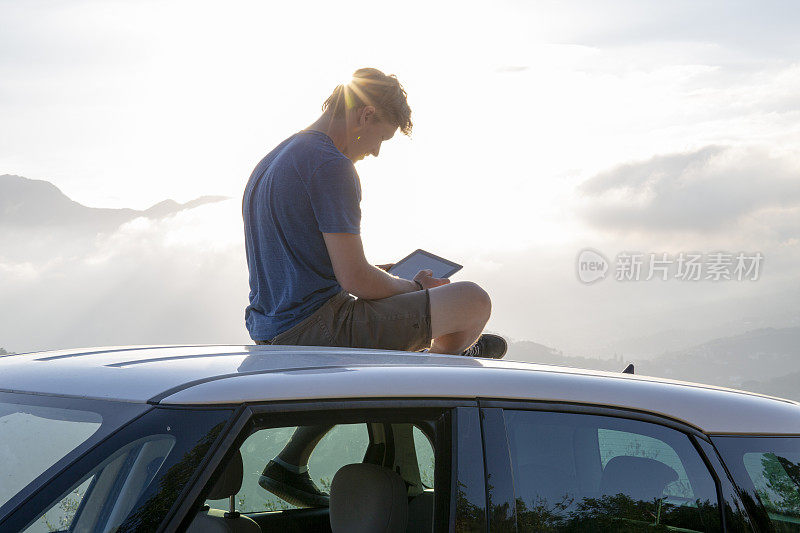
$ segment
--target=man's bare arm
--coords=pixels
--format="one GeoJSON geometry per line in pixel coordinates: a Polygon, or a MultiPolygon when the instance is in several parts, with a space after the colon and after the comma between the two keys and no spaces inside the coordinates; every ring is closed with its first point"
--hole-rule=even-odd
{"type": "Polygon", "coordinates": [[[390,275],[377,267],[369,264],[365,256],[360,235],[345,233],[323,233],[324,238],[337,280],[344,290],[357,297],[367,299],[379,299],[403,293],[419,290],[417,283],[390,275]]]}
{"type": "Polygon", "coordinates": [[[323,233],[324,238],[337,280],[344,290],[357,297],[367,299],[379,299],[403,293],[415,291],[421,288],[428,289],[449,283],[449,279],[434,278],[430,270],[419,271],[412,282],[387,273],[381,268],[369,264],[364,255],[363,246],[360,236],[347,233],[323,233]]]}

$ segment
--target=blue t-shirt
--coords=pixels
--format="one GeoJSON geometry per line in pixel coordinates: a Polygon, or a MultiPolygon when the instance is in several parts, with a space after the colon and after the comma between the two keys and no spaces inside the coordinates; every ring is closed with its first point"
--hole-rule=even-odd
{"type": "Polygon", "coordinates": [[[269,340],[308,317],[330,298],[342,290],[336,279],[322,233],[360,233],[360,208],[361,192],[360,181],[352,161],[342,154],[326,134],[312,130],[304,130],[289,137],[263,158],[254,170],[245,189],[243,200],[243,214],[250,289],[248,306],[245,313],[246,326],[253,340],[269,340]]]}

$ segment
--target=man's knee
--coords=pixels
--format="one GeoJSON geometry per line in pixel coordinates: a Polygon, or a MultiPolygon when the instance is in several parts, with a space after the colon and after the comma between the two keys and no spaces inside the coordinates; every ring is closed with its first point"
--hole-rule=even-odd
{"type": "Polygon", "coordinates": [[[476,320],[487,322],[491,314],[491,299],[488,293],[476,283],[467,281],[457,283],[463,284],[463,289],[467,296],[469,303],[469,307],[475,315],[476,320]]]}

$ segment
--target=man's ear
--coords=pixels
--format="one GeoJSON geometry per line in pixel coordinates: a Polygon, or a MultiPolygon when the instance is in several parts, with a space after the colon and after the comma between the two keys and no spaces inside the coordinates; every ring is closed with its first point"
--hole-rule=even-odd
{"type": "Polygon", "coordinates": [[[375,107],[370,105],[366,105],[361,111],[359,119],[359,125],[363,127],[367,122],[374,119],[376,111],[375,107]]]}

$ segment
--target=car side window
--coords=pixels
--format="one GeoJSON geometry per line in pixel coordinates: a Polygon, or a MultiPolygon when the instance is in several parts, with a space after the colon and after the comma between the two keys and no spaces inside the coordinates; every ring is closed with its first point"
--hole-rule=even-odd
{"type": "MultiPolygon", "coordinates": [[[[240,448],[244,472],[241,488],[235,497],[237,511],[249,513],[295,509],[299,506],[280,498],[263,487],[259,482],[265,468],[287,445],[298,427],[279,427],[259,430],[248,437],[240,448]]],[[[318,488],[324,492],[329,492],[332,479],[338,469],[347,464],[358,463],[363,460],[369,441],[366,424],[338,424],[326,433],[315,447],[308,460],[308,473],[318,488]]],[[[207,500],[206,504],[212,508],[227,509],[229,504],[228,500],[207,500]]]]}
{"type": "Polygon", "coordinates": [[[683,531],[722,531],[715,482],[687,435],[675,430],[651,423],[606,416],[514,410],[506,410],[505,414],[517,505],[517,520],[520,531],[626,530],[633,531],[679,528],[683,531]]]}
{"type": "Polygon", "coordinates": [[[228,452],[207,481],[202,493],[204,500],[196,502],[187,531],[205,531],[226,516],[236,517],[237,521],[260,527],[262,531],[330,531],[332,520],[339,520],[339,529],[349,530],[348,520],[355,524],[363,514],[391,512],[394,506],[385,506],[387,498],[407,504],[407,531],[433,531],[435,519],[445,526],[450,512],[446,499],[448,492],[435,493],[434,477],[444,480],[444,487],[448,486],[450,468],[451,418],[447,412],[437,408],[423,408],[414,410],[383,409],[365,412],[334,412],[258,414],[251,421],[240,445],[228,452]],[[375,495],[375,499],[365,503],[352,494],[362,490],[375,495]],[[391,493],[383,491],[388,486],[380,480],[391,482],[391,493]],[[331,501],[338,502],[333,508],[338,514],[331,515],[331,501]],[[371,510],[363,507],[366,503],[375,507],[371,510]],[[445,499],[436,506],[437,497],[445,499]]]}

